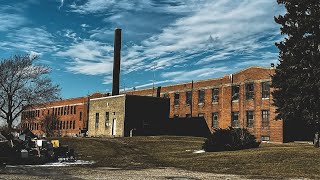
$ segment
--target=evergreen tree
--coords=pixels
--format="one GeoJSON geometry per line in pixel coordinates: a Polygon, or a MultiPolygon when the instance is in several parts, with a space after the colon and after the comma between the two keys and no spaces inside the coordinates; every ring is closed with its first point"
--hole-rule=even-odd
{"type": "Polygon", "coordinates": [[[279,63],[276,68],[276,72],[272,79],[272,86],[276,89],[273,93],[274,103],[277,107],[278,119],[283,119],[285,122],[288,121],[298,122],[308,124],[315,128],[316,131],[319,131],[320,116],[320,0],[277,0],[278,4],[284,5],[287,11],[286,14],[275,17],[275,22],[281,25],[281,34],[287,36],[280,43],[276,43],[276,45],[279,49],[279,63]]]}

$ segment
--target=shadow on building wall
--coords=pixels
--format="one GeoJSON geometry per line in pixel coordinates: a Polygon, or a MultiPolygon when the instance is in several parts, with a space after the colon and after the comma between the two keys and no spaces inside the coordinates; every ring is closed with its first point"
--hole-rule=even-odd
{"type": "Polygon", "coordinates": [[[299,120],[292,120],[288,121],[284,121],[283,130],[284,138],[284,142],[303,141],[313,141],[313,139],[315,131],[315,127],[312,126],[307,124],[306,122],[299,120]]]}

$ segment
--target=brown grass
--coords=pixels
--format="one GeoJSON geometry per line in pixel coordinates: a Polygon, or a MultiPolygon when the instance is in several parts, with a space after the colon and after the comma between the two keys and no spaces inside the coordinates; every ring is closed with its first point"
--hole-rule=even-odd
{"type": "Polygon", "coordinates": [[[304,177],[318,179],[320,178],[320,158],[319,156],[320,150],[315,148],[311,145],[303,144],[262,144],[260,148],[236,151],[203,153],[199,154],[191,153],[195,150],[200,150],[204,140],[203,138],[187,137],[159,136],[154,136],[150,137],[114,138],[115,139],[61,138],[61,142],[75,148],[79,159],[93,160],[97,163],[93,166],[101,166],[125,168],[149,168],[167,166],[196,171],[243,175],[247,177],[258,178],[275,178],[296,177],[294,178],[304,177]]]}

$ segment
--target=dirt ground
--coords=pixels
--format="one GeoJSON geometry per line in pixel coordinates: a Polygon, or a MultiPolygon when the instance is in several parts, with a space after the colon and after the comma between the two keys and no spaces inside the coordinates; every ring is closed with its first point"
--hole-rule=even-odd
{"type": "Polygon", "coordinates": [[[84,179],[119,180],[139,180],[146,179],[150,180],[154,179],[171,180],[181,180],[216,179],[244,179],[243,177],[234,175],[218,174],[198,172],[194,172],[180,169],[167,167],[167,168],[138,169],[125,169],[102,167],[84,167],[86,166],[78,167],[50,167],[42,168],[26,167],[21,166],[17,167],[7,167],[0,170],[0,179],[9,180],[24,179],[22,180],[41,179],[50,179],[54,180],[59,179],[70,179],[79,180],[84,179]]]}

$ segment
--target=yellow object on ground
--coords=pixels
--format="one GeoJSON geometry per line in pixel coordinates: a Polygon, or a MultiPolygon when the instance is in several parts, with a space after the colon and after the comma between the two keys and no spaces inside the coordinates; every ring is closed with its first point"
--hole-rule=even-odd
{"type": "Polygon", "coordinates": [[[59,140],[51,140],[51,142],[54,148],[58,148],[59,146],[59,140]]]}

